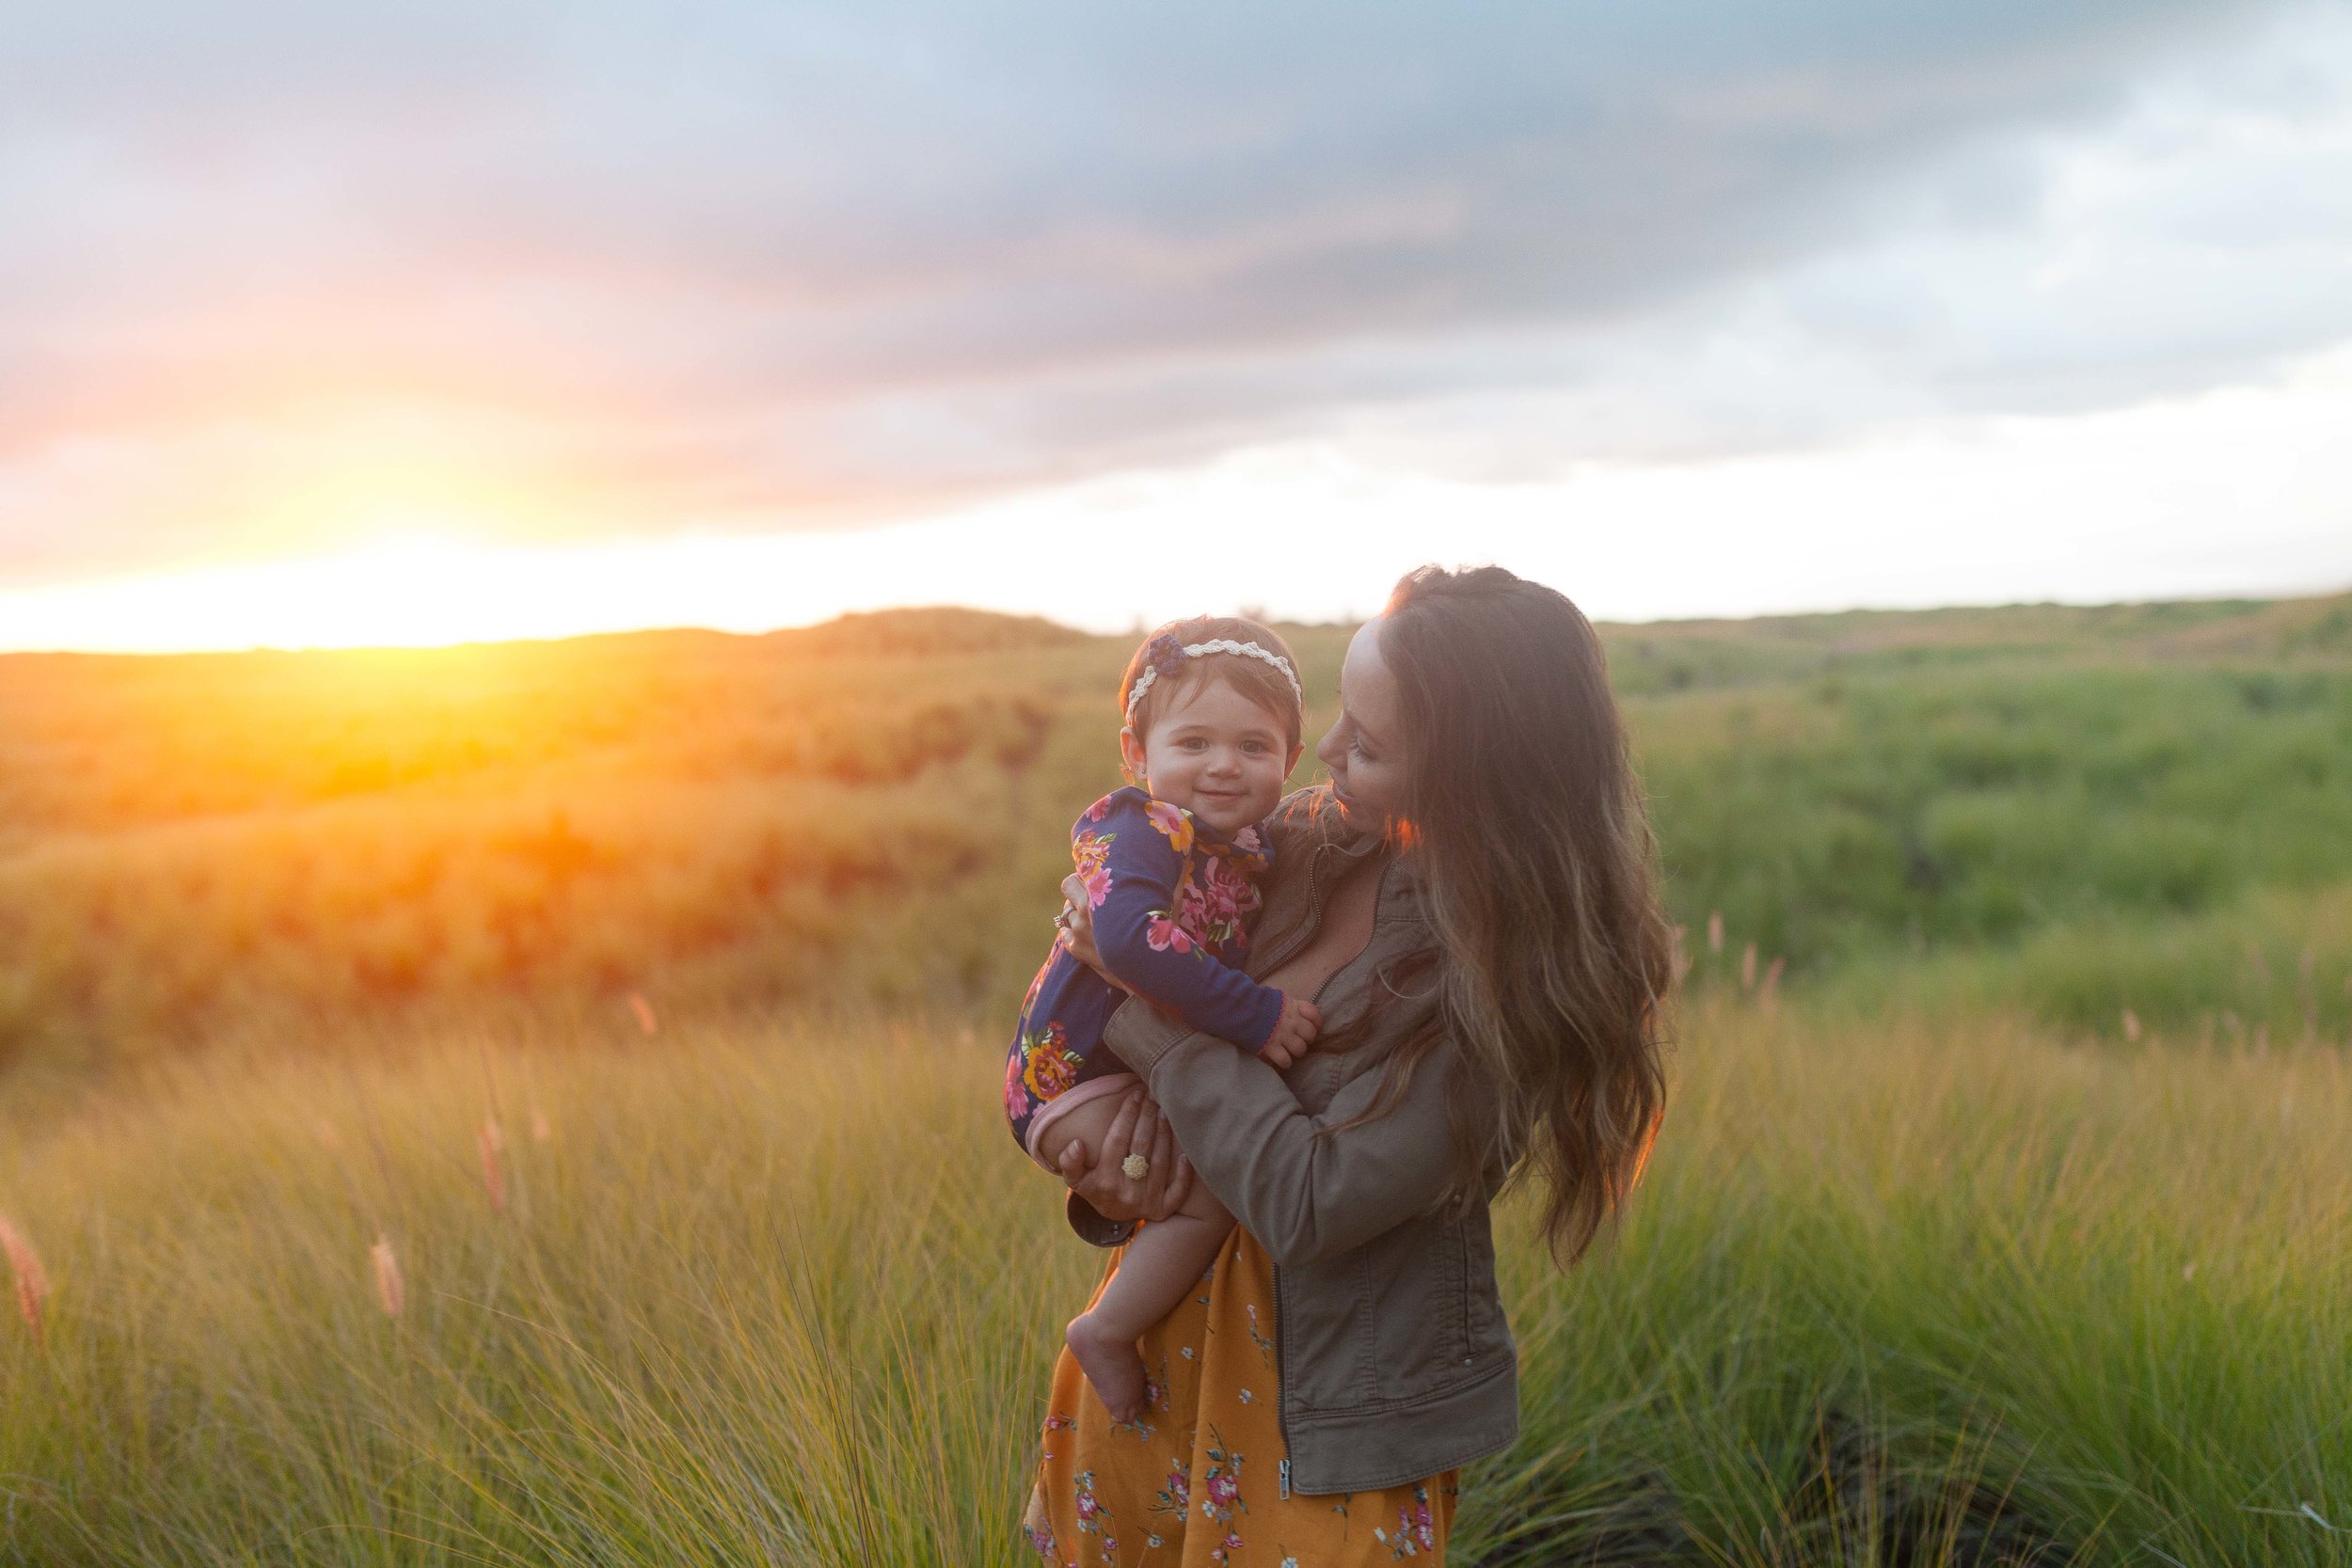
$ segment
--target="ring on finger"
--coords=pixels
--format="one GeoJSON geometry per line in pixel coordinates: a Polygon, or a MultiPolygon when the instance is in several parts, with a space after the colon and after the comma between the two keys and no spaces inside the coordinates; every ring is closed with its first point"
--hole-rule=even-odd
{"type": "Polygon", "coordinates": [[[1123,1175],[1130,1180],[1140,1180],[1148,1175],[1152,1164],[1142,1153],[1130,1153],[1121,1161],[1120,1169],[1123,1175]]]}

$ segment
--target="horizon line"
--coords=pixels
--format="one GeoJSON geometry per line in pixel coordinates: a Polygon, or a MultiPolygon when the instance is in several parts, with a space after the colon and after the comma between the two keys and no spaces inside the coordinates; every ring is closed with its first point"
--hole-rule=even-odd
{"type": "MultiPolygon", "coordinates": [[[[119,648],[40,646],[0,647],[0,658],[150,660],[246,657],[261,656],[423,654],[637,638],[694,636],[748,641],[810,631],[843,623],[910,614],[961,613],[1009,622],[1037,622],[1083,639],[1105,641],[1139,635],[1149,626],[1116,632],[1092,630],[1040,613],[950,602],[930,602],[842,610],[823,617],[749,630],[686,622],[644,626],[602,628],[544,635],[348,644],[257,642],[237,647],[119,648]]],[[[2085,610],[2146,609],[2175,605],[2242,605],[2254,608],[2352,598],[2352,582],[2327,590],[2267,593],[2221,592],[2139,598],[2037,598],[1959,600],[1908,604],[1857,604],[1727,614],[1591,619],[1597,628],[1659,628],[1820,620],[1853,615],[1924,616],[1951,612],[2050,610],[2085,610]]],[[[1360,626],[1369,615],[1313,619],[1259,613],[1249,615],[1272,626],[1319,629],[1360,626]]]]}

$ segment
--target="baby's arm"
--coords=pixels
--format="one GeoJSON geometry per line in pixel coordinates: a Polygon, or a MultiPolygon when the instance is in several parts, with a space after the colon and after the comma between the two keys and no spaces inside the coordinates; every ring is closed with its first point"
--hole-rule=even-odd
{"type": "Polygon", "coordinates": [[[1104,969],[1120,982],[1198,1028],[1248,1048],[1277,1066],[1287,1066],[1313,1037],[1319,1019],[1311,1004],[1289,997],[1198,950],[1173,921],[1177,884],[1184,856],[1147,814],[1141,795],[1121,793],[1100,830],[1111,835],[1106,856],[1107,888],[1092,911],[1093,932],[1104,969]]]}

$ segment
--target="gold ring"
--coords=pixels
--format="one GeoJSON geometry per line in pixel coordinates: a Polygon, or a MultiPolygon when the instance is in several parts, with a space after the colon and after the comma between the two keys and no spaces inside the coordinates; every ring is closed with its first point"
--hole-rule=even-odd
{"type": "Polygon", "coordinates": [[[1120,1169],[1125,1177],[1131,1180],[1142,1180],[1150,1171],[1150,1161],[1141,1153],[1129,1153],[1121,1163],[1120,1169]]]}

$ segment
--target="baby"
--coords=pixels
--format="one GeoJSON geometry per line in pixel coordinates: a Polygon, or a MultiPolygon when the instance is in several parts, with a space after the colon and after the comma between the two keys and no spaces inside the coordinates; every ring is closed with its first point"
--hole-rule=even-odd
{"type": "MultiPolygon", "coordinates": [[[[1313,1041],[1322,1020],[1312,1004],[1252,981],[1238,967],[1270,854],[1257,825],[1274,809],[1300,752],[1304,700],[1288,647],[1275,632],[1248,619],[1201,617],[1163,626],[1132,657],[1122,683],[1122,768],[1133,784],[1098,800],[1073,827],[1073,851],[1103,965],[1126,987],[1197,1028],[1248,1049],[1277,1069],[1287,1067],[1313,1041]]],[[[1104,1028],[1125,994],[1057,943],[1026,994],[1007,1069],[1004,1101],[1015,1137],[1037,1163],[1055,1173],[1073,1142],[1094,1156],[1122,1092],[1137,1084],[1103,1042],[1104,1028]]],[[[1067,1342],[1115,1422],[1135,1421],[1142,1411],[1147,1375],[1135,1341],[1169,1311],[1210,1265],[1234,1221],[1198,1180],[1181,1212],[1140,1228],[1092,1308],[1068,1324],[1067,1342]]]]}

